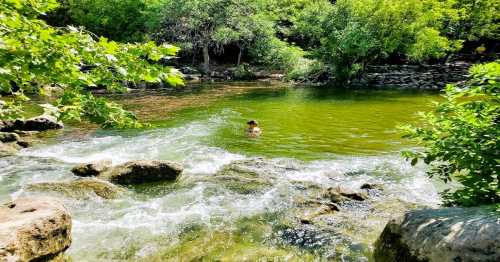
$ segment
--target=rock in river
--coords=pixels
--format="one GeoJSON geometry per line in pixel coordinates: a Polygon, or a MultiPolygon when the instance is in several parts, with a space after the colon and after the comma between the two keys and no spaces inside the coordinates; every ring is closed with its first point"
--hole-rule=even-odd
{"type": "Polygon", "coordinates": [[[14,155],[18,152],[19,148],[19,146],[15,143],[4,143],[0,142],[0,157],[2,157],[14,155]]]}
{"type": "Polygon", "coordinates": [[[140,161],[132,161],[113,167],[99,175],[98,177],[120,185],[128,185],[164,181],[175,181],[183,170],[182,165],[168,161],[150,161],[142,160],[140,161]]]}
{"type": "Polygon", "coordinates": [[[72,168],[71,172],[77,176],[84,177],[94,177],[99,175],[106,171],[111,167],[112,163],[112,161],[108,160],[103,160],[99,161],[96,161],[96,162],[80,164],[72,168]]]}
{"type": "Polygon", "coordinates": [[[9,132],[17,130],[22,131],[44,131],[54,129],[60,129],[65,126],[55,118],[51,116],[46,115],[42,115],[36,117],[25,120],[20,119],[13,121],[3,121],[0,125],[0,131],[9,132]]]}
{"type": "Polygon", "coordinates": [[[70,246],[71,242],[71,216],[65,208],[58,200],[50,198],[21,198],[0,206],[0,261],[45,261],[60,254],[70,246]]]}
{"type": "Polygon", "coordinates": [[[500,261],[500,213],[493,208],[477,207],[475,208],[454,208],[428,209],[411,211],[400,217],[389,221],[377,242],[374,256],[376,261],[383,262],[396,261],[409,262],[418,261],[441,262],[450,261],[473,262],[500,261]]]}
{"type": "Polygon", "coordinates": [[[0,132],[0,142],[7,143],[12,142],[16,142],[20,140],[20,136],[18,134],[9,132],[0,132]]]}
{"type": "Polygon", "coordinates": [[[273,184],[276,180],[276,174],[282,171],[281,167],[273,165],[272,163],[260,158],[254,158],[256,159],[251,159],[235,161],[225,166],[213,176],[210,177],[211,180],[224,187],[232,191],[242,194],[251,194],[267,190],[272,187],[273,184]]]}
{"type": "Polygon", "coordinates": [[[341,203],[345,201],[351,200],[362,201],[366,200],[368,198],[368,194],[366,192],[362,191],[354,191],[347,188],[341,187],[336,187],[332,188],[328,188],[323,194],[323,197],[330,199],[333,203],[341,203]]]}
{"type": "Polygon", "coordinates": [[[90,179],[87,178],[83,179],[78,179],[73,181],[55,182],[48,182],[31,184],[26,188],[31,191],[49,191],[58,192],[74,198],[88,198],[90,194],[94,194],[105,199],[112,199],[118,197],[126,191],[122,188],[103,180],[95,179],[90,179]]]}

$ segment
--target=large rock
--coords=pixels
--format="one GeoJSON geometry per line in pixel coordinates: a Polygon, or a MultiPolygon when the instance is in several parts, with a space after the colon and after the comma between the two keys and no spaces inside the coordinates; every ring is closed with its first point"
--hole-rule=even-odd
{"type": "Polygon", "coordinates": [[[377,242],[374,256],[376,261],[381,262],[397,261],[406,262],[420,261],[439,262],[451,261],[472,262],[500,261],[500,214],[492,208],[457,208],[427,209],[407,212],[404,216],[389,221],[377,242]]]}
{"type": "Polygon", "coordinates": [[[22,198],[0,206],[0,261],[46,261],[56,256],[67,249],[71,243],[71,216],[61,203],[55,199],[49,198],[22,198]]]}
{"type": "Polygon", "coordinates": [[[73,181],[55,182],[51,182],[37,183],[28,185],[27,189],[31,191],[49,191],[61,193],[68,196],[80,199],[88,198],[92,195],[96,195],[102,198],[107,199],[113,199],[118,197],[126,191],[124,189],[109,182],[97,179],[79,179],[73,181]]]}
{"type": "Polygon", "coordinates": [[[183,170],[182,165],[168,161],[150,161],[143,160],[139,161],[132,161],[113,167],[107,171],[100,174],[98,177],[120,185],[126,185],[146,183],[150,182],[169,181],[175,181],[183,170]]]}
{"type": "Polygon", "coordinates": [[[94,177],[99,175],[106,171],[110,168],[112,164],[112,160],[102,160],[100,161],[96,161],[96,162],[80,164],[72,168],[71,172],[77,176],[84,177],[94,177]]]}

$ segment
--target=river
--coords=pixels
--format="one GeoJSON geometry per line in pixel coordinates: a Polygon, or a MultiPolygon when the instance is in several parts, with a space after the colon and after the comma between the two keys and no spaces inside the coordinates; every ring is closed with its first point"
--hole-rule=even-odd
{"type": "Polygon", "coordinates": [[[438,94],[412,91],[388,91],[336,90],[320,88],[289,87],[275,84],[253,83],[249,84],[215,84],[204,87],[191,87],[184,91],[146,91],[111,97],[153,124],[152,128],[122,131],[98,129],[91,125],[69,125],[65,130],[48,133],[43,141],[13,157],[0,158],[0,201],[25,195],[48,194],[61,198],[73,216],[73,244],[66,253],[75,261],[370,261],[374,242],[389,218],[412,208],[438,205],[440,201],[437,191],[442,185],[427,178],[422,163],[413,168],[400,155],[401,150],[412,148],[412,144],[402,139],[396,127],[405,123],[417,123],[416,112],[430,110],[432,101],[438,99],[438,94]],[[94,195],[83,198],[75,198],[52,192],[32,192],[26,189],[30,183],[75,179],[70,170],[75,164],[110,158],[115,164],[138,159],[157,159],[177,161],[186,167],[179,182],[152,184],[130,187],[126,195],[117,199],[106,200],[94,195]],[[340,211],[322,213],[305,223],[300,219],[316,212],[315,201],[324,201],[323,193],[327,188],[340,186],[357,191],[365,183],[380,185],[382,190],[369,190],[369,200],[352,201],[342,206],[340,211]],[[243,130],[248,119],[257,119],[263,130],[262,136],[256,139],[246,138],[243,130]],[[221,172],[229,172],[234,181],[216,179],[221,172]],[[239,172],[245,175],[252,174],[252,180],[241,179],[239,172]]]}

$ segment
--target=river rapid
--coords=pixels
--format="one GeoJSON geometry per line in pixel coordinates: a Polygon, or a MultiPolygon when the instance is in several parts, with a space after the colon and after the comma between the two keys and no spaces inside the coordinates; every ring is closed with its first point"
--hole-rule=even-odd
{"type": "Polygon", "coordinates": [[[76,261],[370,261],[374,243],[388,219],[409,209],[440,204],[438,190],[442,185],[427,178],[422,164],[413,167],[400,156],[400,151],[415,146],[401,139],[396,126],[407,123],[417,123],[416,112],[431,110],[431,101],[439,99],[437,94],[405,91],[339,91],[253,83],[193,87],[183,92],[161,91],[136,92],[132,94],[111,97],[153,124],[150,129],[121,131],[97,129],[89,125],[70,125],[65,130],[47,134],[41,142],[13,157],[0,158],[0,198],[2,202],[25,195],[52,195],[62,199],[73,216],[73,242],[66,254],[76,261]],[[112,160],[114,164],[141,159],[178,161],[186,167],[181,177],[176,183],[158,183],[129,187],[125,195],[116,199],[104,199],[92,194],[77,198],[55,192],[31,192],[26,186],[38,182],[75,180],[70,170],[74,165],[104,159],[112,160]],[[361,186],[368,183],[377,187],[367,190],[368,199],[364,201],[349,201],[340,205],[340,211],[320,211],[328,200],[324,192],[329,188],[341,187],[359,191],[361,186]],[[257,119],[263,130],[261,138],[251,139],[244,136],[245,121],[257,119]]]}

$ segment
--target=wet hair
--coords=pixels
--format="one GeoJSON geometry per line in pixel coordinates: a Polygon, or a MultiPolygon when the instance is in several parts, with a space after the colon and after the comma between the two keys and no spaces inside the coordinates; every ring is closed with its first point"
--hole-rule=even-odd
{"type": "Polygon", "coordinates": [[[246,123],[249,125],[258,125],[258,122],[255,120],[251,120],[246,123]]]}

